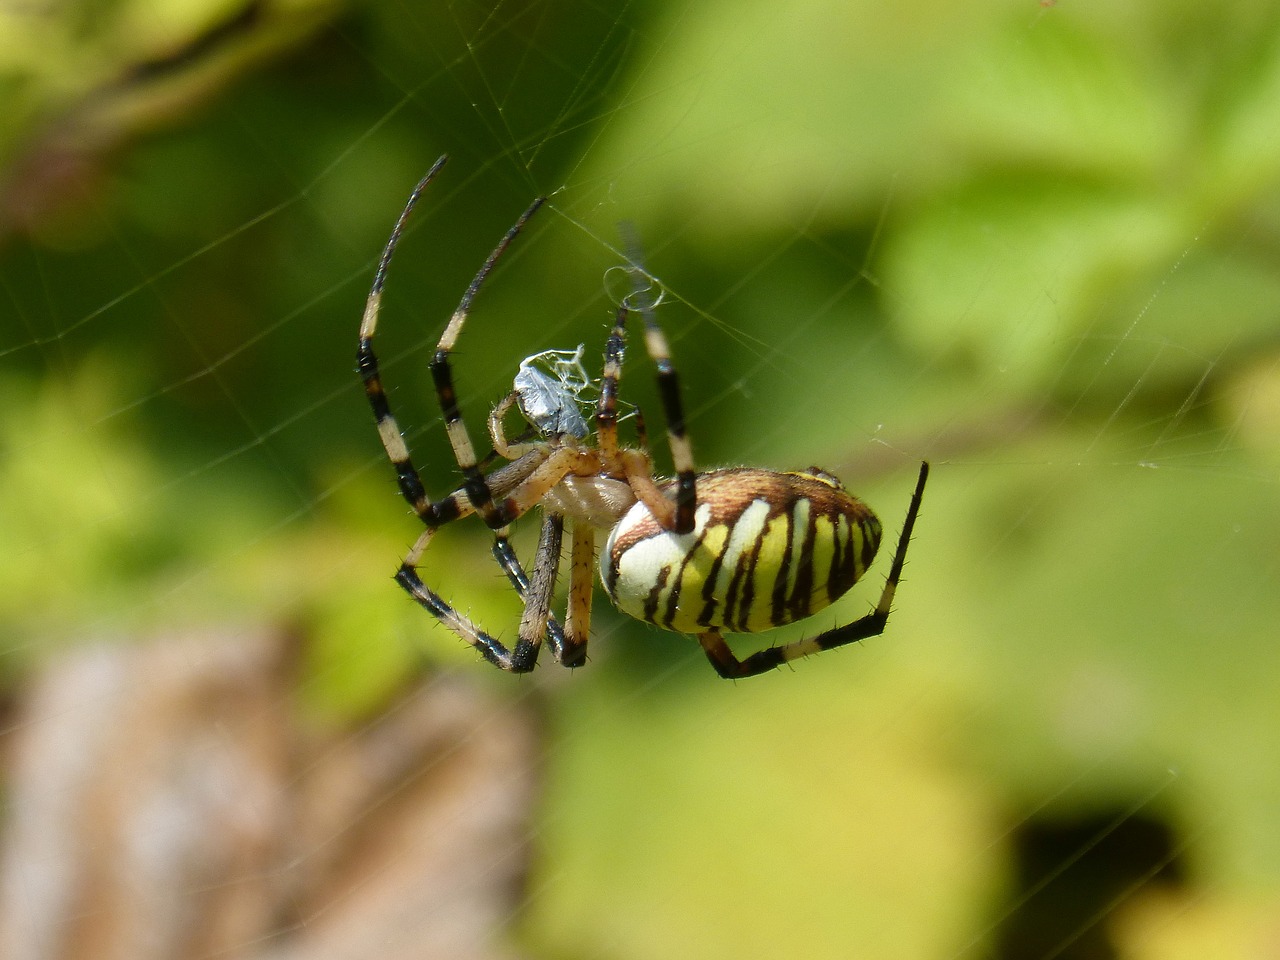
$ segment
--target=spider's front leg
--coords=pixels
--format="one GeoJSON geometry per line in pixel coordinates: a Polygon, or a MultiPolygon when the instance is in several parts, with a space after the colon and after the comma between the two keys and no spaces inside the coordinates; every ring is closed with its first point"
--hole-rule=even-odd
{"type": "Polygon", "coordinates": [[[453,382],[450,357],[476,297],[492,269],[546,199],[539,197],[528,207],[486,259],[468,287],[440,337],[430,367],[447,434],[457,464],[464,477],[463,497],[457,492],[439,501],[430,500],[392,410],[381,377],[378,359],[373,347],[384,287],[392,260],[409,217],[423,192],[448,159],[442,155],[415,187],[397,220],[382,253],[366,303],[359,330],[357,365],[385,452],[396,471],[401,494],[426,526],[434,528],[452,521],[469,512],[477,512],[491,529],[501,528],[515,519],[509,504],[494,502],[487,479],[478,463],[459,405],[453,382]]]}

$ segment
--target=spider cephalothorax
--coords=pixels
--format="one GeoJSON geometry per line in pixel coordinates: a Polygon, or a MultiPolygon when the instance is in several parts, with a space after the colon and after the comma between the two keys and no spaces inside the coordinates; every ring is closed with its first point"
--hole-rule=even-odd
{"type": "Polygon", "coordinates": [[[879,546],[882,526],[869,508],[818,467],[791,473],[741,467],[696,473],[685,427],[678,377],[643,284],[619,306],[606,346],[591,426],[580,410],[582,391],[592,386],[581,365],[582,349],[539,353],[523,361],[511,391],[488,416],[488,431],[495,455],[508,462],[487,473],[479,463],[457,402],[449,359],[480,287],[502,254],[545,200],[536,199],[487,258],[445,327],[431,364],[433,381],[463,485],[439,501],[428,498],[387,401],[372,346],[387,269],[408,216],[421,194],[447,160],[442,156],[414,189],[384,249],[360,326],[358,364],[383,445],[398,475],[401,492],[425,526],[395,578],[417,602],[504,671],[532,671],[545,639],[559,663],[572,667],[585,663],[598,530],[609,530],[599,567],[612,603],[630,615],[676,632],[694,634],[721,677],[747,677],[818,651],[879,635],[888,619],[929,470],[923,463],[885,586],[874,610],[849,624],[737,659],[723,639],[725,633],[754,632],[804,619],[838,599],[865,573],[879,546]],[[453,608],[421,580],[416,567],[440,525],[477,513],[494,533],[493,554],[525,604],[515,643],[510,648],[453,608]],[[656,481],[641,420],[636,447],[619,442],[618,390],[628,318],[635,313],[644,320],[646,349],[654,363],[676,478],[656,481]],[[509,525],[535,507],[542,509],[542,527],[531,575],[527,575],[508,539],[509,525]],[[570,580],[564,625],[551,614],[566,519],[570,529],[570,580]],[[508,440],[504,421],[515,407],[530,426],[521,436],[508,440]]]}

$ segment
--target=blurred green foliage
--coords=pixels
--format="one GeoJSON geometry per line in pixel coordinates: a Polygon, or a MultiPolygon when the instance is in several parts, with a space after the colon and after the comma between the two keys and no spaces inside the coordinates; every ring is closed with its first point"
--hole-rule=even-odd
{"type": "MultiPolygon", "coordinates": [[[[794,956],[985,956],[1007,908],[1009,829],[1035,815],[1142,805],[1181,830],[1200,885],[1188,901],[1142,901],[1114,920],[1124,956],[1246,956],[1280,888],[1280,748],[1276,743],[1280,544],[1280,14],[1264,1],[1141,3],[805,3],[637,4],[618,11],[578,2],[420,8],[306,6],[174,6],[167,40],[131,35],[128,3],[97,38],[70,19],[2,35],[0,313],[0,614],[8,685],[51,645],[177,621],[220,619],[302,624],[310,641],[302,703],[327,724],[369,712],[426,658],[482,673],[473,654],[405,601],[387,578],[416,531],[393,487],[353,370],[355,332],[374,261],[410,185],[441,151],[454,156],[408,233],[388,287],[378,345],[396,409],[434,492],[454,479],[424,369],[442,321],[488,250],[536,192],[556,192],[485,291],[457,364],[472,429],[527,353],[602,339],[618,220],[635,220],[668,295],[663,317],[683,373],[699,460],[799,466],[816,461],[842,474],[897,534],[917,459],[936,461],[896,615],[884,639],[737,687],[716,682],[692,643],[626,622],[598,602],[592,666],[567,679],[539,671],[552,696],[551,781],[526,925],[530,945],[548,956],[794,956]]],[[[426,578],[486,624],[515,624],[516,608],[477,529],[444,531],[426,563],[426,578]]],[[[624,389],[647,410],[659,409],[636,350],[624,389]]],[[[856,616],[871,586],[831,616],[856,616]]]]}

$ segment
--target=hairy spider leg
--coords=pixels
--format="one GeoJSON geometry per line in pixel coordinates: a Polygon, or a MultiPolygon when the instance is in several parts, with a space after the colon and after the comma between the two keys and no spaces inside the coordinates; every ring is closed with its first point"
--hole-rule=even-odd
{"type": "MultiPolygon", "coordinates": [[[[559,548],[561,530],[550,527],[545,518],[535,559],[535,580],[532,584],[524,570],[510,542],[508,527],[496,531],[491,551],[493,556],[522,600],[528,604],[538,591],[545,592],[548,611],[555,584],[554,569],[551,578],[537,581],[536,574],[541,568],[539,559],[559,548]]],[[[567,666],[578,666],[585,659],[585,655],[577,662],[570,662],[569,658],[574,656],[574,651],[567,651],[564,629],[554,615],[548,613],[545,624],[545,634],[557,662],[567,666]]],[[[539,641],[536,636],[529,636],[531,642],[539,641]]],[[[523,629],[518,639],[526,639],[523,629]]]]}
{"type": "Polygon", "coordinates": [[[498,529],[511,523],[522,512],[509,497],[500,504],[495,503],[490,486],[478,465],[474,449],[457,401],[449,359],[478,292],[495,265],[529,220],[545,202],[546,197],[538,197],[521,215],[490,254],[468,287],[448,323],[437,345],[430,367],[448,438],[463,476],[463,490],[474,509],[491,529],[498,529]]]}
{"type": "Polygon", "coordinates": [[[380,308],[382,294],[391,260],[408,219],[420,196],[448,160],[446,155],[439,158],[414,188],[393,229],[381,256],[363,314],[359,332],[357,363],[367,397],[372,408],[381,442],[396,471],[400,493],[427,527],[434,527],[459,517],[458,501],[452,495],[434,504],[429,500],[419,474],[412,462],[408,449],[391,409],[381,378],[378,361],[372,345],[380,308]]]}
{"type": "MultiPolygon", "coordinates": [[[[478,650],[487,661],[509,672],[522,673],[535,669],[544,636],[549,640],[556,660],[565,666],[576,667],[585,662],[585,644],[566,640],[564,629],[549,611],[554,592],[561,549],[563,517],[546,512],[535,559],[533,579],[527,576],[509,540],[507,527],[496,530],[492,553],[526,605],[515,645],[511,649],[452,606],[422,581],[416,569],[438,527],[429,527],[421,534],[397,571],[395,579],[415,601],[431,613],[446,627],[478,650]]],[[[525,487],[531,472],[536,473],[545,458],[531,456],[501,468],[493,474],[494,484],[500,490],[525,487]]],[[[535,492],[525,509],[543,495],[535,492]]]]}
{"type": "Polygon", "coordinates": [[[719,675],[729,679],[749,677],[767,672],[785,663],[850,643],[882,634],[887,624],[896,590],[900,580],[910,539],[920,509],[930,465],[923,461],[885,585],[875,609],[852,623],[832,629],[816,636],[761,650],[741,660],[733,654],[719,629],[699,634],[698,639],[708,659],[719,675]]]}
{"type": "Polygon", "coordinates": [[[390,407],[381,379],[377,358],[372,348],[386,275],[408,219],[420,196],[447,161],[447,155],[440,157],[414,188],[393,229],[381,257],[361,322],[357,361],[383,445],[396,470],[402,495],[427,526],[437,526],[471,512],[478,512],[492,530],[506,526],[519,515],[508,499],[497,505],[479,464],[457,400],[449,359],[478,292],[499,259],[547,198],[539,197],[524,211],[483,263],[455,309],[437,345],[430,368],[447,435],[463,480],[462,489],[434,502],[429,499],[390,407]],[[465,504],[458,496],[465,493],[465,504]]]}
{"type": "Polygon", "coordinates": [[[541,643],[528,643],[518,638],[514,650],[509,649],[498,639],[485,631],[466,616],[458,612],[439,595],[426,586],[417,573],[417,565],[438,528],[429,527],[423,531],[396,573],[395,579],[413,599],[432,614],[445,627],[477,649],[488,662],[508,672],[523,673],[534,669],[541,643]]]}
{"type": "MultiPolygon", "coordinates": [[[[517,651],[526,648],[530,649],[532,661],[536,660],[538,648],[548,631],[551,606],[560,562],[564,520],[562,516],[546,511],[543,516],[541,533],[535,554],[532,577],[527,588],[519,592],[524,602],[524,607],[517,635],[517,651]]],[[[558,645],[563,653],[563,641],[558,645]]]]}
{"type": "MultiPolygon", "coordinates": [[[[573,637],[566,637],[560,625],[548,613],[559,561],[563,516],[546,510],[532,579],[525,574],[506,535],[506,526],[497,528],[493,551],[506,575],[526,603],[514,652],[509,652],[501,642],[458,613],[423,582],[415,571],[435,528],[429,527],[406,557],[395,578],[416,601],[467,642],[478,648],[487,660],[509,672],[528,672],[534,668],[545,633],[549,633],[556,658],[566,666],[579,666],[585,659],[584,643],[573,637]]],[[[491,474],[495,489],[510,492],[503,499],[517,519],[541,501],[569,473],[585,474],[594,469],[594,452],[561,446],[549,454],[537,450],[491,474]]],[[[469,503],[469,495],[463,489],[452,494],[469,503]]],[[[468,506],[465,515],[475,512],[468,506]]]]}
{"type": "Polygon", "coordinates": [[[623,304],[618,310],[612,329],[606,342],[600,390],[595,417],[597,446],[605,460],[610,461],[616,458],[620,448],[618,430],[618,390],[625,351],[625,325],[628,308],[623,304]]]}
{"type": "Polygon", "coordinates": [[[595,530],[591,525],[581,521],[575,521],[571,526],[570,581],[565,628],[565,648],[561,662],[568,666],[578,666],[585,662],[590,623],[590,615],[595,586],[595,530]]]}
{"type": "Polygon", "coordinates": [[[669,445],[676,477],[674,518],[666,527],[679,534],[692,532],[695,525],[696,497],[696,473],[691,446],[687,433],[678,373],[675,368],[665,335],[656,318],[651,278],[643,267],[643,253],[638,239],[630,224],[620,224],[630,264],[633,292],[622,305],[641,315],[645,328],[645,347],[657,371],[656,379],[667,427],[669,445]]]}
{"type": "Polygon", "coordinates": [[[477,294],[492,268],[546,198],[539,198],[526,210],[485,261],[467,289],[439,341],[431,366],[437,395],[454,455],[464,479],[464,486],[438,501],[430,500],[392,412],[372,344],[389,267],[408,219],[422,194],[448,160],[442,155],[412,190],[382,252],[360,326],[357,363],[385,452],[396,470],[400,492],[428,529],[419,537],[395,576],[403,588],[447,627],[480,650],[487,660],[514,673],[533,669],[544,633],[549,636],[557,659],[575,666],[585,654],[565,644],[563,629],[553,617],[537,614],[537,607],[548,608],[555,583],[555,570],[546,573],[547,557],[559,559],[561,518],[555,518],[556,530],[544,525],[533,582],[524,572],[506,534],[507,524],[537,502],[571,467],[571,458],[563,457],[548,470],[539,470],[551,456],[540,451],[494,472],[504,478],[498,485],[506,494],[500,507],[494,503],[491,484],[482,473],[458,406],[448,359],[477,294]],[[477,511],[495,531],[494,556],[522,598],[532,599],[535,612],[522,620],[522,629],[513,652],[460,613],[424,584],[415,570],[437,527],[477,511]]]}
{"type": "Polygon", "coordinates": [[[653,478],[651,457],[641,423],[641,449],[621,448],[618,437],[617,395],[625,349],[626,319],[632,310],[624,303],[618,309],[610,335],[606,342],[605,358],[600,395],[595,416],[597,445],[602,461],[625,478],[633,491],[665,529],[674,529],[676,517],[676,504],[662,490],[653,478]]]}

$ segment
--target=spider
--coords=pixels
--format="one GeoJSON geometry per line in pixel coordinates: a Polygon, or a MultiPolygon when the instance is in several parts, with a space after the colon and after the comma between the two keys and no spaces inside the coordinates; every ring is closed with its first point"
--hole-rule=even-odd
{"type": "MultiPolygon", "coordinates": [[[[726,633],[755,632],[805,619],[838,599],[866,572],[879,547],[882,526],[871,510],[819,467],[789,473],[740,466],[697,473],[685,424],[678,376],[654,313],[655,299],[642,291],[622,299],[607,341],[594,409],[594,439],[578,408],[586,377],[581,375],[580,352],[552,351],[526,359],[511,391],[487,418],[494,459],[506,461],[489,472],[477,457],[455,393],[450,358],[476,296],[498,260],[546,200],[537,198],[511,227],[475,275],[439,339],[430,368],[449,443],[463,480],[460,487],[440,500],[429,499],[391,410],[372,347],[387,270],[411,210],[448,159],[442,155],[412,191],[383,250],[359,328],[358,366],[383,446],[396,472],[401,494],[425,526],[394,577],[413,599],[497,667],[516,674],[533,670],[545,639],[558,663],[574,668],[585,663],[598,530],[609,530],[600,558],[600,576],[613,604],[625,613],[668,630],[695,636],[720,677],[737,678],[761,674],[787,662],[884,632],[927,478],[928,463],[922,464],[885,586],[874,610],[849,624],[737,658],[723,638],[726,633]],[[493,531],[492,553],[524,605],[514,645],[510,647],[459,612],[423,582],[416,569],[439,527],[474,513],[493,531]],[[655,480],[642,418],[636,417],[637,446],[624,445],[619,438],[618,390],[628,319],[636,312],[643,319],[645,347],[654,365],[676,478],[655,480]],[[537,506],[543,516],[531,576],[525,572],[508,538],[512,523],[537,506]],[[570,580],[564,624],[551,614],[566,519],[569,523],[570,580]],[[515,407],[529,424],[520,436],[508,439],[505,422],[515,407]],[[533,361],[551,355],[553,374],[544,373],[533,361]]],[[[643,276],[633,257],[632,276],[643,276]]]]}

